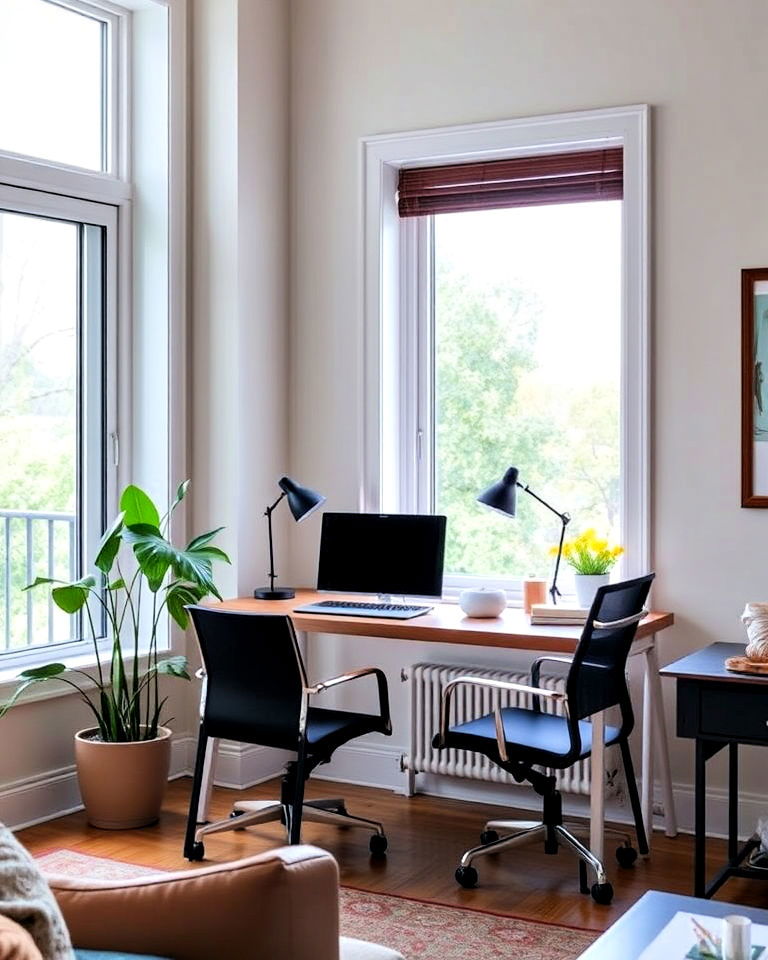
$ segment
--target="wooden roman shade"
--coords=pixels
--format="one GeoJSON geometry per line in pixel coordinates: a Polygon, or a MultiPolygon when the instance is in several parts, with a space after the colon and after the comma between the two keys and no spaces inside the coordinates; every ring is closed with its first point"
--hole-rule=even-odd
{"type": "Polygon", "coordinates": [[[399,215],[403,217],[499,208],[589,201],[621,199],[623,194],[623,152],[621,147],[596,150],[517,158],[485,162],[401,169],[399,174],[398,201],[399,215]]]}

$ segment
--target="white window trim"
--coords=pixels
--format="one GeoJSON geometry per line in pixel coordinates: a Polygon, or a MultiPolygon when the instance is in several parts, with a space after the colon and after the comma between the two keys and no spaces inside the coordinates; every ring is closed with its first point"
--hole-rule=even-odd
{"type": "MultiPolygon", "coordinates": [[[[407,365],[400,366],[407,326],[402,321],[406,305],[413,305],[415,267],[407,266],[400,282],[406,247],[422,255],[418,227],[403,228],[395,205],[399,168],[485,160],[620,145],[624,148],[621,311],[622,318],[620,436],[622,475],[620,510],[625,553],[619,575],[638,576],[650,570],[650,354],[650,143],[650,108],[646,105],[630,106],[368,137],[361,140],[362,218],[362,313],[364,317],[360,509],[369,511],[426,508],[407,460],[417,454],[407,365]],[[399,438],[408,429],[413,442],[409,456],[399,438]]],[[[446,579],[446,592],[455,593],[465,578],[446,579]]],[[[517,593],[520,585],[511,578],[500,582],[517,593]]],[[[418,349],[419,343],[411,340],[410,350],[418,349]]],[[[412,266],[416,258],[409,254],[406,261],[412,266]]]]}
{"type": "MultiPolygon", "coordinates": [[[[0,150],[0,187],[21,187],[39,191],[54,208],[69,198],[117,207],[117,268],[119,273],[116,334],[110,349],[122,344],[115,408],[107,414],[116,418],[120,446],[117,481],[107,492],[107,517],[117,511],[117,488],[131,482],[130,451],[132,394],[130,364],[125,345],[132,343],[132,197],[129,126],[131,110],[130,12],[159,6],[168,9],[168,251],[169,421],[171,425],[168,454],[169,500],[176,481],[189,475],[187,430],[188,364],[187,329],[187,150],[188,0],[123,0],[119,5],[106,0],[55,0],[62,6],[69,6],[116,23],[115,48],[112,52],[111,83],[115,128],[110,134],[114,173],[93,172],[0,150]]],[[[23,669],[55,660],[87,671],[97,663],[91,642],[82,640],[0,655],[0,700],[15,687],[14,677],[23,669]]],[[[64,685],[41,685],[25,693],[24,703],[74,694],[64,685]]],[[[175,654],[186,652],[185,633],[172,624],[168,649],[175,654]]],[[[187,524],[183,517],[174,518],[174,535],[184,540],[187,524]]],[[[112,649],[108,638],[98,644],[103,655],[112,649]]]]}

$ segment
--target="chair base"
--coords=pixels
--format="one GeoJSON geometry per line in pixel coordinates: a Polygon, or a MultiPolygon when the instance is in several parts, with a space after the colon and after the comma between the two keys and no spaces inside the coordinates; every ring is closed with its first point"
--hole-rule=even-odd
{"type": "Polygon", "coordinates": [[[538,838],[544,839],[547,845],[554,845],[552,852],[556,852],[557,846],[561,844],[571,850],[593,871],[596,883],[603,884],[607,882],[607,874],[601,861],[563,825],[549,825],[540,821],[523,821],[493,820],[486,824],[485,831],[511,831],[510,834],[472,848],[464,853],[460,861],[460,868],[468,868],[477,857],[498,853],[538,838]]]}
{"type": "MultiPolygon", "coordinates": [[[[232,830],[238,830],[259,824],[280,821],[285,827],[287,840],[289,841],[292,810],[291,805],[277,800],[266,800],[262,801],[236,801],[233,806],[233,810],[228,818],[211,823],[197,825],[194,839],[198,844],[205,835],[232,830]]],[[[378,837],[384,837],[384,828],[380,822],[348,814],[342,798],[306,800],[302,806],[302,821],[329,823],[344,828],[360,828],[369,830],[378,837]]]]}

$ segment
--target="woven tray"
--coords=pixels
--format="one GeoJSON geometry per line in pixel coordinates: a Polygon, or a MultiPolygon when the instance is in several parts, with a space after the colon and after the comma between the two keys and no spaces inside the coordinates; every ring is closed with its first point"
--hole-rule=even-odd
{"type": "Polygon", "coordinates": [[[724,664],[727,670],[735,672],[762,675],[768,675],[768,662],[763,662],[751,661],[745,656],[727,657],[724,664]]]}

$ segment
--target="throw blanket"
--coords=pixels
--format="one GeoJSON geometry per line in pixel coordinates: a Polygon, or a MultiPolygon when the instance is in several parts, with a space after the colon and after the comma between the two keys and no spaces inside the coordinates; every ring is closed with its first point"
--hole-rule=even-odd
{"type": "Polygon", "coordinates": [[[75,960],[69,936],[59,908],[45,880],[30,855],[5,826],[0,825],[0,913],[16,922],[28,931],[45,960],[75,960]]]}

